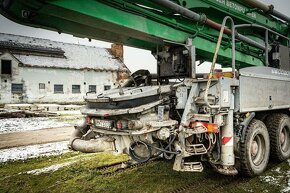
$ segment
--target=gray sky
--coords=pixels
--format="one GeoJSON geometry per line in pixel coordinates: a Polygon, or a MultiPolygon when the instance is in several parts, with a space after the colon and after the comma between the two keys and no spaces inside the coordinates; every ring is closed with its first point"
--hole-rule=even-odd
{"type": "MultiPolygon", "coordinates": [[[[59,34],[55,32],[41,29],[24,26],[13,22],[0,15],[0,32],[5,33],[35,37],[50,39],[55,41],[59,41],[73,43],[88,45],[100,47],[110,47],[111,43],[93,40],[90,42],[86,39],[77,38],[67,34],[59,34]]],[[[130,47],[125,47],[125,63],[132,72],[142,68],[148,69],[151,72],[156,73],[156,62],[154,58],[149,51],[134,48],[130,47]]],[[[260,0],[263,2],[274,5],[276,10],[281,12],[289,16],[290,16],[290,0],[260,0]]],[[[202,69],[206,66],[201,66],[202,69]]]]}

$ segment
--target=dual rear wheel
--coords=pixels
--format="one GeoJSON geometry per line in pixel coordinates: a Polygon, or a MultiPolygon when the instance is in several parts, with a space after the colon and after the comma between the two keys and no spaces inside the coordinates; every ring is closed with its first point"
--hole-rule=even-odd
{"type": "Polygon", "coordinates": [[[290,119],[287,115],[283,114],[274,114],[274,115],[268,118],[266,122],[266,125],[268,129],[270,137],[271,145],[270,147],[271,153],[270,155],[273,160],[280,162],[285,160],[289,158],[290,156],[290,119]]]}
{"type": "Polygon", "coordinates": [[[262,121],[255,119],[252,120],[247,129],[245,133],[245,141],[240,143],[240,169],[241,173],[247,176],[253,176],[261,174],[266,168],[270,157],[274,160],[279,161],[283,161],[290,157],[290,119],[287,115],[283,114],[274,114],[269,116],[264,124],[262,121]]]}

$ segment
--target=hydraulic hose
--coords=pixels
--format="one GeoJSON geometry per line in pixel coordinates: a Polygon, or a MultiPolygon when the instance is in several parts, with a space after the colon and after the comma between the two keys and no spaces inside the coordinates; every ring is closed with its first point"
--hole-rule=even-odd
{"type": "Polygon", "coordinates": [[[129,148],[129,154],[132,159],[137,162],[142,163],[148,161],[152,156],[152,151],[151,147],[147,145],[148,144],[142,141],[135,141],[133,142],[132,142],[129,148]],[[139,155],[135,152],[135,147],[140,144],[142,144],[148,151],[148,155],[145,157],[143,157],[139,155]]]}
{"type": "Polygon", "coordinates": [[[241,125],[243,130],[242,131],[241,138],[241,142],[244,142],[245,140],[245,134],[248,127],[248,126],[252,120],[255,116],[255,112],[251,112],[249,116],[244,119],[244,121],[239,125],[241,125]]]}
{"type": "Polygon", "coordinates": [[[132,159],[138,162],[142,163],[147,161],[153,156],[152,153],[152,148],[159,150],[159,152],[153,157],[156,157],[162,154],[162,153],[166,153],[174,155],[180,154],[180,152],[178,151],[171,151],[171,149],[170,148],[176,137],[175,135],[171,138],[170,136],[168,145],[164,148],[159,148],[153,145],[143,141],[136,141],[132,142],[129,148],[129,154],[132,159]],[[148,155],[143,157],[139,155],[135,152],[135,146],[142,144],[148,151],[148,155]],[[167,150],[168,149],[170,150],[167,150]]]}

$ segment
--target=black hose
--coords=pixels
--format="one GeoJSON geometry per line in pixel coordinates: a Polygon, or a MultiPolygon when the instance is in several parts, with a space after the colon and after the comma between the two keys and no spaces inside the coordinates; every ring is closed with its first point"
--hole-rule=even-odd
{"type": "Polygon", "coordinates": [[[181,153],[178,151],[171,151],[171,146],[174,141],[176,137],[176,135],[171,135],[169,139],[169,141],[168,145],[164,148],[159,148],[155,146],[152,144],[147,143],[143,141],[136,141],[132,142],[129,148],[129,154],[131,158],[135,161],[142,163],[148,161],[152,156],[152,148],[159,150],[159,152],[153,156],[157,157],[163,153],[166,153],[176,155],[181,153]],[[148,151],[148,156],[144,157],[141,156],[137,154],[136,153],[134,149],[137,146],[135,145],[140,145],[140,144],[144,145],[148,151]],[[169,150],[169,151],[167,150],[168,148],[169,150]],[[170,139],[171,137],[171,141],[170,139]]]}
{"type": "Polygon", "coordinates": [[[129,154],[132,159],[137,162],[142,163],[147,161],[151,158],[152,154],[152,150],[150,146],[146,145],[148,144],[142,141],[135,141],[133,142],[132,142],[129,148],[129,154]],[[141,144],[142,144],[147,148],[148,152],[148,156],[146,157],[138,156],[140,155],[136,154],[135,150],[134,149],[137,145],[141,144]]]}
{"type": "MultiPolygon", "coordinates": [[[[154,156],[156,156],[156,157],[162,154],[163,153],[167,153],[172,154],[171,151],[172,153],[171,148],[171,146],[174,141],[176,137],[176,135],[171,135],[169,139],[169,143],[168,144],[164,149],[163,147],[162,150],[166,150],[164,151],[159,150],[160,152],[154,156]],[[165,152],[168,148],[170,150],[167,152],[165,152]],[[171,137],[173,139],[170,140],[171,137]]],[[[157,149],[158,148],[154,146],[153,148],[157,149]]],[[[162,145],[160,146],[162,147],[162,145]]],[[[160,149],[159,147],[158,149],[160,149]]]]}
{"type": "Polygon", "coordinates": [[[255,112],[251,112],[251,114],[247,117],[246,117],[242,123],[239,125],[243,126],[242,129],[241,142],[244,143],[245,139],[245,134],[248,127],[248,126],[252,120],[255,116],[255,112]]]}
{"type": "MultiPolygon", "coordinates": [[[[172,134],[169,139],[169,142],[167,147],[165,148],[166,150],[168,146],[168,149],[170,151],[172,151],[172,144],[176,137],[176,135],[172,135],[174,136],[172,137],[171,138],[172,134]]],[[[173,159],[174,155],[175,154],[168,154],[165,152],[163,152],[163,155],[165,159],[169,160],[173,159]]]]}
{"type": "Polygon", "coordinates": [[[150,146],[151,146],[151,147],[160,151],[163,153],[165,152],[166,153],[174,154],[177,155],[181,153],[178,151],[177,152],[167,151],[167,150],[156,147],[154,145],[148,144],[146,145],[150,146]]]}

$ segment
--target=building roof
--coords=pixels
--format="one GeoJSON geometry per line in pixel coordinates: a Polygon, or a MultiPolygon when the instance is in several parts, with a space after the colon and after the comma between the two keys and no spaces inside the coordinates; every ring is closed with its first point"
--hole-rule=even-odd
{"type": "Polygon", "coordinates": [[[123,62],[118,59],[112,55],[109,49],[75,44],[59,42],[44,39],[15,35],[0,33],[0,47],[2,52],[8,51],[14,55],[24,66],[45,67],[76,69],[108,70],[111,71],[129,71],[123,62]]]}

